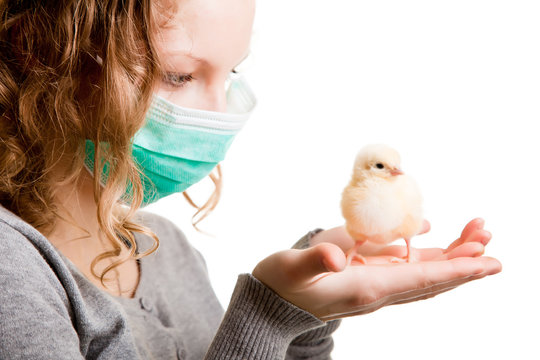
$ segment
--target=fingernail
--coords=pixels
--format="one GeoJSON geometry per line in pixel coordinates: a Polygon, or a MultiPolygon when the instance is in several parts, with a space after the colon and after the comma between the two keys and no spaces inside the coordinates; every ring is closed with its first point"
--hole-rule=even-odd
{"type": "Polygon", "coordinates": [[[483,229],[483,228],[485,224],[485,220],[482,218],[477,218],[476,220],[477,222],[477,224],[476,228],[479,229],[483,229]]]}
{"type": "Polygon", "coordinates": [[[477,252],[472,256],[474,257],[478,257],[483,255],[485,251],[483,248],[482,250],[477,252]]]}
{"type": "Polygon", "coordinates": [[[489,239],[490,241],[492,237],[492,233],[486,230],[483,231],[486,233],[486,237],[484,242],[483,243],[485,246],[489,241],[489,239]]]}
{"type": "Polygon", "coordinates": [[[334,263],[329,261],[328,262],[326,258],[323,258],[322,261],[323,265],[326,269],[327,271],[332,272],[338,272],[343,271],[346,266],[346,263],[341,261],[338,261],[338,263],[334,263]]]}

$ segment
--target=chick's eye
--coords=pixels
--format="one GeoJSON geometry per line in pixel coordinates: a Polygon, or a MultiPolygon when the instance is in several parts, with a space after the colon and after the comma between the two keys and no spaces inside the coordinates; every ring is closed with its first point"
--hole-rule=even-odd
{"type": "Polygon", "coordinates": [[[170,72],[166,72],[168,73],[164,73],[162,78],[163,82],[170,85],[174,87],[181,87],[185,85],[189,82],[193,80],[194,80],[194,78],[192,74],[186,74],[170,72]]]}
{"type": "Polygon", "coordinates": [[[384,169],[384,165],[381,163],[376,163],[375,165],[377,169],[384,169]]]}

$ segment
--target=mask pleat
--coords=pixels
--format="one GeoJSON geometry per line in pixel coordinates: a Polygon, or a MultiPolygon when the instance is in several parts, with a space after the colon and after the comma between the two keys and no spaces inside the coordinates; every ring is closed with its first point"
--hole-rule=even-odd
{"type": "Polygon", "coordinates": [[[144,173],[149,172],[174,181],[194,184],[209,174],[218,162],[205,162],[167,156],[162,154],[152,152],[133,146],[133,152],[135,160],[144,173]]]}
{"type": "Polygon", "coordinates": [[[134,138],[134,144],[139,148],[173,157],[182,158],[196,161],[215,162],[222,161],[236,134],[219,134],[202,131],[196,129],[178,128],[172,128],[160,122],[148,119],[144,127],[139,130],[134,138]]]}

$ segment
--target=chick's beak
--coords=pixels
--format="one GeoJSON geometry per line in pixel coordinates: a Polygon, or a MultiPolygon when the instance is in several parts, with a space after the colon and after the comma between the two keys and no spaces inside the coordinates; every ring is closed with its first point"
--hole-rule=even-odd
{"type": "Polygon", "coordinates": [[[391,175],[393,176],[402,175],[404,174],[402,170],[398,168],[394,168],[390,170],[391,175]]]}

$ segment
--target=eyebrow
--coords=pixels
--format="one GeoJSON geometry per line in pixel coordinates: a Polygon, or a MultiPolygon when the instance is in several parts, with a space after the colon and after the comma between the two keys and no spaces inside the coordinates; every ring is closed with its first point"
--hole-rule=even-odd
{"type": "Polygon", "coordinates": [[[185,56],[190,58],[196,61],[201,62],[206,62],[206,60],[195,56],[192,54],[191,53],[179,50],[174,52],[175,54],[185,56]]]}
{"type": "MultiPolygon", "coordinates": [[[[181,50],[176,51],[172,52],[179,55],[182,55],[190,58],[198,62],[207,63],[208,63],[205,59],[194,56],[192,53],[181,50]]],[[[248,58],[251,53],[251,49],[248,49],[248,51],[246,55],[242,58],[238,64],[233,67],[233,68],[238,66],[239,65],[245,60],[248,58]]]]}

